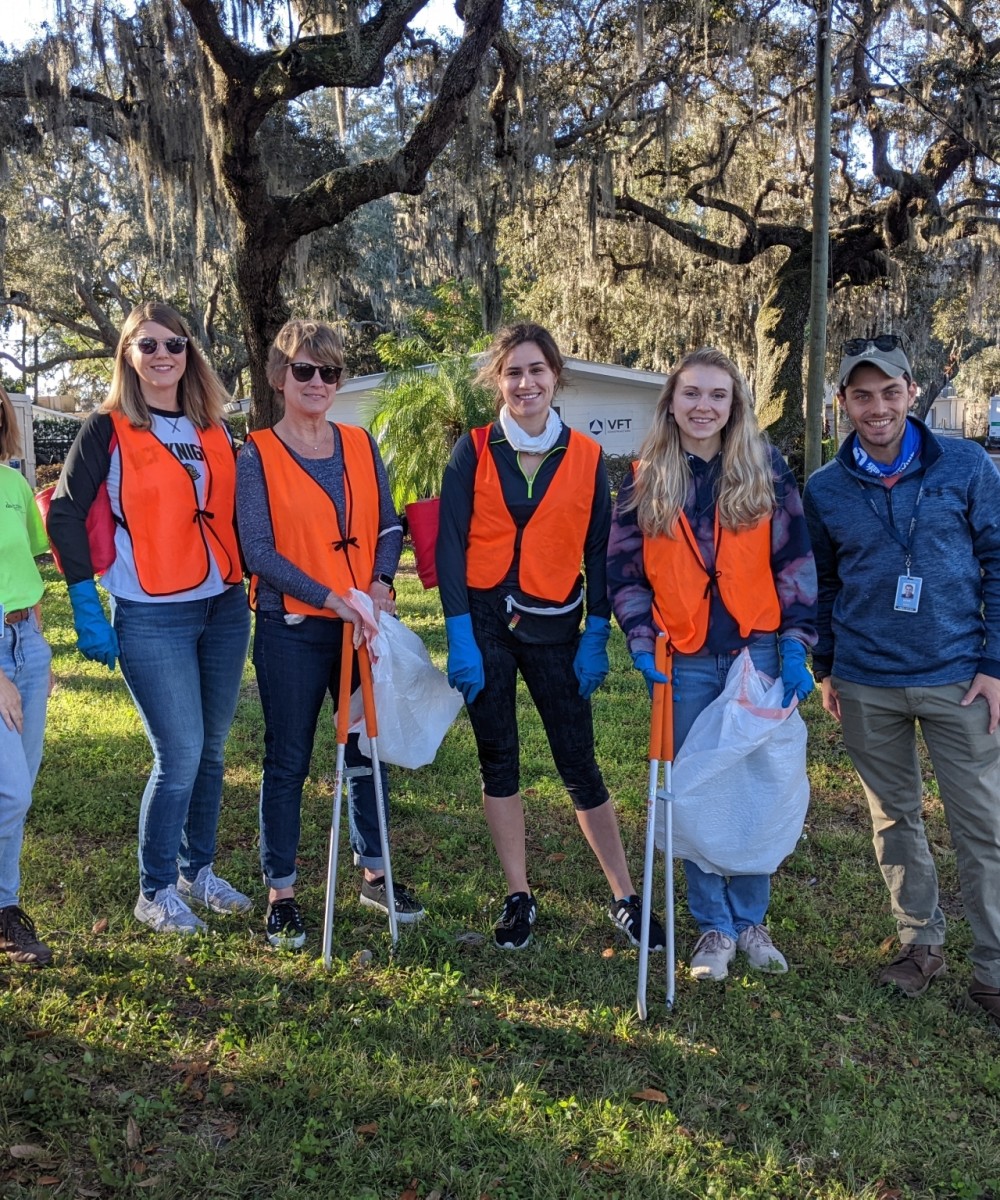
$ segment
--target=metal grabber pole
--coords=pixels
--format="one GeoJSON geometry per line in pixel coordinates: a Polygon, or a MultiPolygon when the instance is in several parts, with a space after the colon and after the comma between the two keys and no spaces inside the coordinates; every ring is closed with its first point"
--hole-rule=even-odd
{"type": "Polygon", "coordinates": [[[674,996],[674,926],[672,868],[672,838],[670,797],[673,733],[672,681],[671,676],[672,660],[667,651],[667,638],[661,634],[656,640],[654,658],[656,669],[667,677],[668,684],[653,684],[649,749],[649,767],[638,978],[636,1004],[640,1020],[647,1019],[646,995],[648,975],[649,933],[652,899],[657,799],[659,793],[659,770],[661,761],[665,762],[666,844],[667,1007],[672,1007],[674,996]]]}
{"type": "Polygon", "coordinates": [[[336,720],[336,765],[330,831],[323,941],[323,964],[326,969],[330,969],[332,958],[332,941],[342,799],[345,773],[345,752],[348,734],[352,668],[354,652],[353,645],[354,624],[344,622],[342,649],[336,720]]]}
{"type": "Polygon", "coordinates": [[[358,649],[358,657],[366,732],[370,742],[370,752],[382,854],[384,865],[384,880],[392,946],[396,947],[398,940],[398,926],[391,866],[388,828],[377,743],[377,717],[374,698],[370,658],[366,644],[362,642],[358,649]]]}

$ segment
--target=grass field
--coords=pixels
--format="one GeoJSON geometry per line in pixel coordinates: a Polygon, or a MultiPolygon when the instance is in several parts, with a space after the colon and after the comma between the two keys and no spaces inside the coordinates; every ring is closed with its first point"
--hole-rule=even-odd
{"type": "MultiPolygon", "coordinates": [[[[648,1025],[635,1018],[636,952],[623,948],[605,914],[606,888],[554,773],[538,721],[524,703],[522,777],[527,802],[531,877],[540,905],[538,936],[523,954],[500,954],[488,937],[505,891],[481,812],[474,746],[463,712],[431,767],[393,775],[394,872],[420,895],[429,916],[402,934],[392,959],[385,921],[357,903],[358,878],[343,834],[333,971],[317,962],[334,751],[325,713],[304,805],[299,894],[312,933],[306,955],[276,955],[263,940],[256,811],[263,726],[250,669],[229,746],[217,868],[259,902],[250,919],[212,918],[210,935],[188,941],[154,936],[134,920],[136,812],[151,756],[121,679],[76,654],[64,584],[49,570],[46,615],[58,682],[23,858],[24,904],[57,954],[55,967],[39,972],[0,964],[0,1197],[335,1198],[354,1200],[539,1200],[682,1197],[977,1198],[1000,1197],[1000,1039],[984,1018],[963,1012],[969,936],[936,787],[928,775],[926,806],[950,929],[950,973],[915,1003],[872,986],[892,949],[894,928],[871,848],[868,814],[834,726],[813,696],[806,704],[813,799],[805,836],[776,877],[770,924],[793,969],[784,978],[735,973],[725,985],[693,984],[681,970],[675,1011],[663,1010],[662,956],[653,956],[648,1025]]],[[[641,876],[648,701],[616,633],[609,681],[594,699],[599,758],[617,805],[634,874],[641,876]]],[[[445,639],[436,598],[403,574],[399,609],[443,665],[445,639]]],[[[684,961],[696,935],[681,904],[677,945],[684,961]]]]}

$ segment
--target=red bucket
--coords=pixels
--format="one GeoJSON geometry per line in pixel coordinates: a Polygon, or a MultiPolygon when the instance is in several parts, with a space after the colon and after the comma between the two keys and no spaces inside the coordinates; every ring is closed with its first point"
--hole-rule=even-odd
{"type": "Polygon", "coordinates": [[[439,527],[440,497],[436,497],[409,503],[404,507],[415,552],[417,572],[424,589],[434,588],[438,585],[435,557],[439,527]]]}

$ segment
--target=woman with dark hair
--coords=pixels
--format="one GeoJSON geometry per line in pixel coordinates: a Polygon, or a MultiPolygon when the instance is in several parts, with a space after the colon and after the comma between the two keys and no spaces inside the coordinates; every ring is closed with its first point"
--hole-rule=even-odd
{"type": "MultiPolygon", "coordinates": [[[[509,892],[493,934],[499,948],[518,951],[529,944],[538,909],[527,878],[524,808],[520,792],[516,681],[520,672],[541,717],[560,777],[570,793],[579,823],[613,891],[608,916],[638,946],[642,905],[633,888],[614,810],[595,759],[590,697],[607,676],[610,611],[605,585],[605,558],[611,508],[607,477],[598,443],[564,425],[551,405],[563,375],[563,359],[550,333],[538,324],[522,323],[500,330],[488,352],[478,380],[496,393],[498,420],[492,425],[465,435],[457,443],[442,484],[437,569],[449,643],[448,680],[463,692],[477,743],[486,817],[509,892]]],[[[654,918],[649,939],[652,949],[663,949],[663,929],[654,918]]]]}
{"type": "MultiPolygon", "coordinates": [[[[271,430],[252,432],[240,455],[238,471],[238,522],[251,582],[251,602],[256,610],[253,658],[265,721],[265,750],[260,806],[262,872],[269,891],[265,931],[271,946],[296,951],[306,940],[305,924],[295,896],[302,790],[308,773],[319,712],[328,691],[337,703],[344,622],[355,623],[357,614],[343,599],[352,587],[369,594],[376,614],[395,613],[393,582],[402,544],[402,531],[378,448],[365,429],[327,420],[344,364],[341,340],[333,328],[319,321],[291,320],[280,329],[268,354],[268,382],[283,398],[284,414],[271,430]]],[[[361,754],[358,733],[352,733],[345,749],[349,796],[349,826],[355,864],[363,869],[360,904],[389,912],[371,759],[361,754]]],[[[396,920],[410,924],[425,915],[419,901],[397,881],[393,890],[396,920]]],[[[383,773],[383,798],[388,808],[388,781],[383,773]]],[[[355,645],[360,643],[360,626],[356,624],[355,645]]]]}
{"type": "Polygon", "coordinates": [[[32,798],[32,790],[42,756],[47,700],[50,688],[50,649],[41,632],[41,602],[44,586],[34,559],[49,549],[45,531],[29,485],[22,475],[5,463],[21,451],[13,404],[0,386],[0,949],[13,961],[42,966],[51,962],[51,949],[38,938],[33,921],[19,905],[20,860],[25,820],[32,798]]]}
{"type": "MultiPolygon", "coordinates": [[[[722,692],[734,658],[747,646],[756,669],[785,683],[784,705],[805,697],[815,686],[806,665],[806,648],[816,643],[816,572],[799,491],[786,463],[758,431],[750,390],[734,363],[718,350],[707,348],[688,354],[668,377],[639,457],[617,498],[608,551],[608,583],[615,615],[625,634],[633,660],[650,685],[666,682],[654,665],[654,642],[659,633],[666,633],[673,656],[674,752],[679,751],[697,715],[722,692]]],[[[701,932],[690,963],[694,979],[724,979],[738,948],[756,969],[784,972],[788,966],[764,924],[770,893],[769,875],[716,876],[685,860],[689,909],[701,932]]]]}
{"type": "Polygon", "coordinates": [[[206,928],[190,904],[219,913],[248,912],[252,902],[213,872],[223,777],[223,750],[236,707],[249,639],[249,618],[235,527],[235,454],[223,414],[226,390],[201,353],[181,315],[167,305],[149,301],[132,309],[121,330],[108,398],[84,424],[68,456],[49,510],[48,530],[64,564],[80,652],[113,670],[117,659],[151,745],[154,761],[140,807],[138,853],[141,888],[134,915],[157,932],[191,934],[206,928]],[[112,624],[107,620],[96,589],[86,527],[88,512],[105,482],[115,522],[115,560],[101,578],[111,597],[112,624]]]}

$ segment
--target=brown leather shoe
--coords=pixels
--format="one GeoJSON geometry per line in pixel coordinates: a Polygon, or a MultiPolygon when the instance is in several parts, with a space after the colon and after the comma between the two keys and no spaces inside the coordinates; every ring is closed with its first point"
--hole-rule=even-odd
{"type": "Polygon", "coordinates": [[[941,946],[913,943],[902,945],[900,952],[879,975],[878,982],[880,986],[895,985],[909,998],[917,998],[926,992],[933,978],[946,973],[946,965],[941,946]]]}
{"type": "Polygon", "coordinates": [[[971,1002],[986,1013],[995,1024],[1000,1025],[1000,987],[995,987],[980,981],[974,977],[968,991],[968,997],[971,1002]]]}

